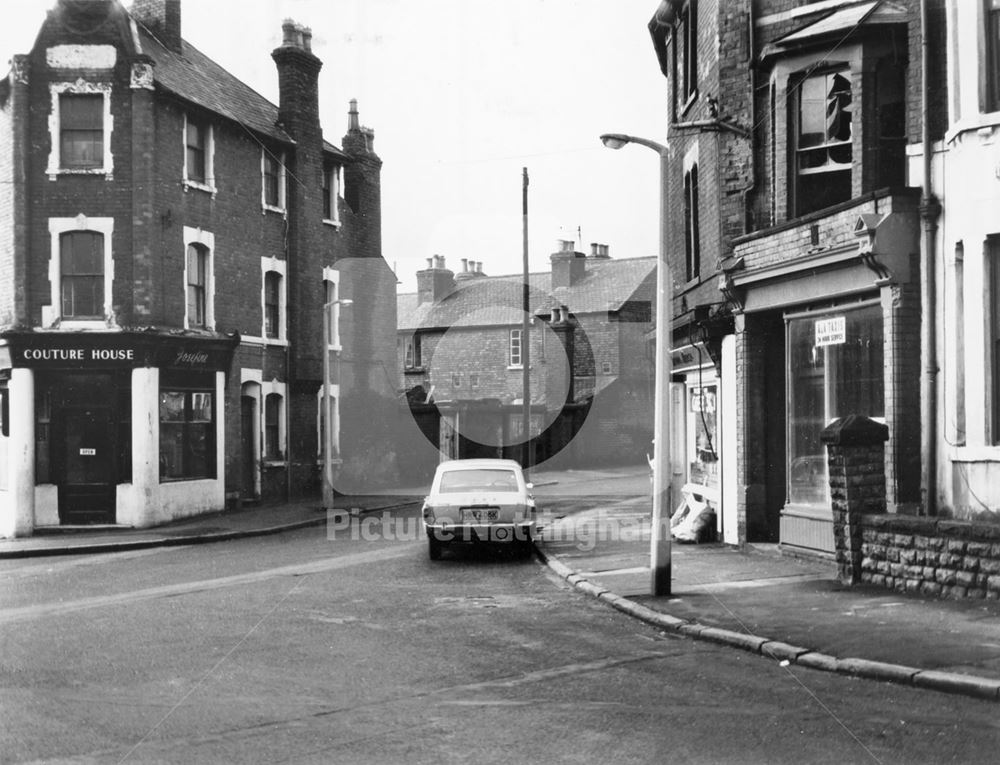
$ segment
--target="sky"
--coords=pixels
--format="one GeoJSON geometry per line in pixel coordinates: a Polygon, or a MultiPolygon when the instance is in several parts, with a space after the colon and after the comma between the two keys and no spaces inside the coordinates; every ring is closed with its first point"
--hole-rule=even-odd
{"type": "MultiPolygon", "coordinates": [[[[528,250],[531,271],[545,271],[560,238],[578,241],[577,250],[590,253],[590,242],[608,244],[612,258],[654,257],[658,244],[658,156],[639,145],[612,152],[601,145],[599,134],[617,131],[662,141],[666,130],[666,89],[645,26],[659,3],[652,0],[182,0],[182,37],[277,104],[277,76],[270,52],[281,43],[281,20],[290,18],[313,29],[313,50],[324,63],[320,76],[320,107],[325,139],[339,146],[346,130],[349,99],[357,98],[361,122],[375,130],[375,149],[382,160],[382,254],[398,275],[400,291],[415,291],[415,274],[432,255],[442,255],[451,270],[461,271],[461,257],[481,262],[489,275],[520,273],[523,253],[522,168],[528,171],[528,250]]],[[[0,28],[0,55],[6,62],[13,53],[28,53],[46,12],[56,0],[4,0],[4,23],[0,28]]]]}

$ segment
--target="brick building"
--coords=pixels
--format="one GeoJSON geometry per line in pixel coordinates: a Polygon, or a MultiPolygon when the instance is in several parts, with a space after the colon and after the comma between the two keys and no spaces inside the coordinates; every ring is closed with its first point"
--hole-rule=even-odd
{"type": "Polygon", "coordinates": [[[480,262],[464,260],[458,274],[447,268],[443,257],[428,258],[428,268],[417,272],[418,292],[398,295],[398,376],[417,417],[430,417],[421,424],[433,447],[422,462],[444,457],[499,456],[530,460],[531,464],[595,464],[643,459],[651,439],[652,363],[647,343],[655,285],[655,258],[612,260],[606,245],[594,244],[590,256],[574,251],[573,242],[565,241],[551,257],[551,272],[529,274],[530,321],[527,346],[522,336],[523,276],[486,276],[480,262]],[[528,356],[531,416],[529,439],[523,437],[523,352],[528,356]],[[530,442],[530,457],[522,448],[530,442]]]}
{"type": "MultiPolygon", "coordinates": [[[[311,30],[286,21],[281,45],[271,53],[278,73],[279,105],[272,104],[181,38],[181,0],[137,0],[128,11],[117,0],[59,1],[45,19],[30,53],[13,57],[11,71],[0,84],[0,378],[4,414],[0,450],[0,534],[23,535],[45,526],[100,522],[144,526],[223,507],[229,502],[286,496],[317,489],[322,354],[336,357],[332,396],[363,401],[393,392],[385,370],[394,360],[394,280],[380,253],[379,160],[352,101],[342,149],[324,140],[319,118],[318,78],[322,63],[311,51],[311,30]],[[354,301],[337,316],[331,348],[322,348],[322,304],[343,297],[354,301]]],[[[347,433],[334,430],[330,441],[344,452],[344,476],[365,472],[350,459],[347,433]]]]}
{"type": "MultiPolygon", "coordinates": [[[[922,152],[919,1],[803,3],[792,0],[663,0],[649,24],[658,61],[667,81],[673,269],[687,278],[675,280],[675,347],[692,345],[690,328],[698,324],[719,379],[721,419],[735,427],[719,432],[721,525],[726,542],[780,541],[784,547],[826,554],[834,548],[825,452],[818,435],[831,419],[857,413],[885,421],[891,436],[885,452],[888,504],[894,512],[920,500],[920,266],[921,197],[919,163],[922,152]],[[714,278],[727,306],[719,306],[703,273],[714,278]]],[[[947,102],[940,67],[932,68],[932,110],[939,114],[947,102]]],[[[933,39],[935,61],[944,62],[940,39],[933,39]]],[[[935,138],[943,133],[943,119],[929,125],[935,138]]],[[[939,21],[943,3],[927,0],[939,21]]],[[[693,459],[674,473],[693,470],[693,459]]]]}

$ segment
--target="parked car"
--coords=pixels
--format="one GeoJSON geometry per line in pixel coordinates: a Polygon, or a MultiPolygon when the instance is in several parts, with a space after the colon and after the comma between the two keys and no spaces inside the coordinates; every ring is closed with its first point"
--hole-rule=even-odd
{"type": "Polygon", "coordinates": [[[424,500],[422,515],[429,546],[429,555],[432,560],[440,559],[443,546],[454,544],[477,544],[490,543],[518,545],[523,552],[530,551],[536,523],[536,508],[531,484],[526,482],[520,465],[511,459],[462,459],[444,462],[437,466],[429,494],[424,500]]]}

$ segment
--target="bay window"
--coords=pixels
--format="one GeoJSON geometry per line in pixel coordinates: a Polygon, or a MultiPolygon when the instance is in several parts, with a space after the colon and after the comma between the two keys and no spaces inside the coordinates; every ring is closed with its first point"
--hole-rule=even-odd
{"type": "Polygon", "coordinates": [[[852,195],[852,122],[853,108],[850,70],[841,69],[807,76],[798,81],[794,131],[795,215],[800,216],[850,199],[852,195]]]}

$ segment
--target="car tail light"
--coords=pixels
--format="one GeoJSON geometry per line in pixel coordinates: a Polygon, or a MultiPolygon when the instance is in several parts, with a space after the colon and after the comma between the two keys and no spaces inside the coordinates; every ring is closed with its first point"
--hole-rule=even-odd
{"type": "Polygon", "coordinates": [[[422,510],[422,515],[424,520],[429,523],[433,523],[435,519],[435,515],[433,507],[426,505],[425,504],[422,510]]]}

